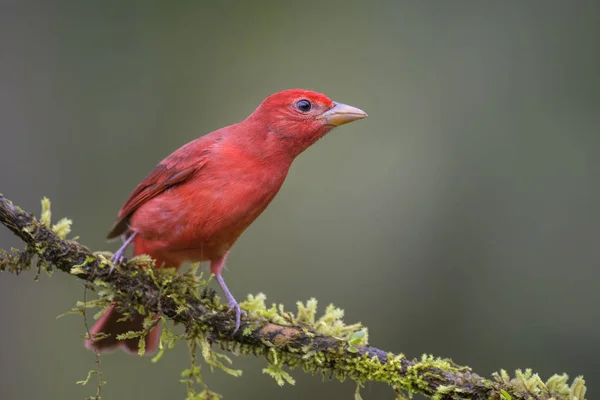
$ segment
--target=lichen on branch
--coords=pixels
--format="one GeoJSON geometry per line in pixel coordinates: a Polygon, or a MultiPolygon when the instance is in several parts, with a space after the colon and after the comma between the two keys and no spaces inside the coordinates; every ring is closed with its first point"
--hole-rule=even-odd
{"type": "MultiPolygon", "coordinates": [[[[347,325],[342,321],[343,311],[333,306],[327,307],[323,316],[317,318],[317,301],[312,299],[305,303],[299,302],[295,312],[287,312],[282,305],[267,306],[265,295],[249,296],[242,306],[248,313],[236,333],[234,317],[207,286],[209,281],[199,276],[194,268],[178,275],[174,269],[144,269],[139,267],[152,261],[146,256],[133,257],[110,274],[110,253],[92,251],[75,240],[67,239],[72,221],[64,219],[52,226],[49,201],[44,199],[42,214],[39,220],[0,195],[0,221],[26,243],[24,250],[0,251],[0,272],[20,273],[31,268],[48,272],[58,269],[94,287],[100,299],[84,304],[102,306],[114,300],[124,312],[138,312],[149,315],[159,314],[160,318],[153,322],[148,317],[148,323],[164,323],[169,320],[185,326],[185,335],[175,335],[167,328],[161,337],[161,349],[155,360],[177,340],[184,339],[191,345],[194,364],[183,373],[183,380],[190,386],[195,379],[201,382],[200,369],[195,363],[195,349],[199,348],[207,364],[227,370],[234,376],[239,372],[228,368],[229,358],[211,351],[214,345],[237,354],[264,357],[268,363],[263,372],[273,377],[278,384],[293,384],[294,380],[285,368],[298,368],[340,380],[351,379],[357,383],[356,399],[361,397],[357,390],[367,381],[384,382],[391,386],[398,399],[420,393],[433,399],[482,399],[520,400],[531,399],[584,400],[586,388],[582,377],[578,377],[569,385],[566,374],[556,375],[545,381],[530,370],[518,370],[512,378],[503,370],[489,378],[484,378],[472,372],[469,367],[456,365],[452,360],[425,355],[415,360],[367,345],[367,330],[360,324],[347,325]]],[[[218,396],[204,388],[202,399],[218,396]]],[[[141,332],[131,332],[131,337],[142,337],[141,332]]]]}

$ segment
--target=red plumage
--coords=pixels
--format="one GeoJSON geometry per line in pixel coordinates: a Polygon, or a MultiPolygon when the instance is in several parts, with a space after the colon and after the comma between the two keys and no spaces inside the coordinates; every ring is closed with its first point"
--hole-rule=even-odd
{"type": "MultiPolygon", "coordinates": [[[[133,192],[122,208],[108,238],[133,235],[134,254],[147,254],[156,260],[156,267],[172,266],[178,267],[185,262],[211,261],[211,268],[228,299],[230,307],[236,310],[236,331],[239,327],[241,310],[225,284],[221,275],[227,253],[242,233],[265,209],[280,189],[294,158],[336,126],[366,117],[365,112],[353,107],[336,103],[320,93],[299,89],[278,92],[266,98],[256,110],[242,122],[220,129],[186,144],[164,159],[133,192]]],[[[86,346],[103,350],[119,346],[131,351],[137,351],[137,341],[116,341],[116,334],[131,330],[140,330],[143,317],[138,317],[130,321],[118,323],[119,313],[112,307],[100,318],[91,330],[92,335],[103,332],[112,336],[92,343],[86,340],[86,346]]],[[[159,329],[155,328],[146,341],[146,352],[153,352],[158,344],[159,329]]],[[[116,255],[117,262],[128,242],[116,255]]]]}

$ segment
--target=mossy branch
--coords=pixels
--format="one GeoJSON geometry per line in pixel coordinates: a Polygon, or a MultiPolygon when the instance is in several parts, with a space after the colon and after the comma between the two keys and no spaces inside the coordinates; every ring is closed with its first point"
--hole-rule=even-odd
{"type": "Polygon", "coordinates": [[[138,265],[149,262],[148,258],[134,258],[111,273],[108,253],[94,252],[74,240],[67,240],[70,221],[62,220],[51,228],[49,202],[39,220],[0,195],[0,221],[27,244],[24,250],[0,251],[0,271],[19,273],[33,266],[33,259],[39,271],[57,269],[91,284],[100,291],[111,291],[110,299],[120,304],[123,310],[143,310],[184,325],[188,336],[201,345],[206,359],[212,343],[240,354],[262,356],[270,363],[264,372],[275,378],[278,383],[293,383],[293,378],[281,368],[302,366],[305,371],[316,372],[342,380],[349,378],[357,382],[359,388],[366,381],[386,382],[393,388],[398,398],[418,392],[433,399],[498,399],[505,400],[546,399],[585,400],[585,386],[582,378],[578,377],[568,386],[566,374],[553,376],[545,382],[529,370],[518,371],[512,379],[504,370],[488,379],[473,373],[469,367],[457,365],[450,360],[425,355],[419,359],[411,359],[366,345],[366,331],[358,325],[344,325],[341,321],[342,311],[331,306],[327,309],[326,316],[315,322],[316,301],[299,303],[297,315],[284,312],[283,307],[266,309],[263,296],[250,297],[244,306],[248,312],[238,332],[234,333],[234,316],[216,300],[214,294],[193,274],[176,274],[171,270],[141,270],[138,265]]]}

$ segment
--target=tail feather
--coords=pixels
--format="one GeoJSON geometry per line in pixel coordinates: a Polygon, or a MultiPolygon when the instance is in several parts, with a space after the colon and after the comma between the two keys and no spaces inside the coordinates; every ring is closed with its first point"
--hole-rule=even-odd
{"type": "MultiPolygon", "coordinates": [[[[118,321],[125,317],[116,309],[116,305],[114,302],[89,331],[91,338],[102,333],[110,335],[96,341],[86,339],[84,343],[85,347],[89,349],[95,349],[102,352],[120,348],[129,353],[138,353],[139,345],[139,338],[128,339],[124,340],[118,340],[116,336],[131,331],[141,331],[143,328],[144,315],[137,314],[128,320],[118,321]]],[[[145,354],[149,354],[154,352],[158,349],[160,334],[160,326],[156,325],[145,337],[145,354]]]]}
{"type": "MultiPolygon", "coordinates": [[[[125,351],[131,353],[138,353],[139,345],[139,338],[128,339],[124,340],[118,340],[117,335],[132,331],[141,331],[143,328],[143,322],[146,315],[134,314],[131,319],[119,321],[125,317],[116,309],[116,305],[114,302],[89,331],[91,338],[101,333],[107,334],[110,336],[97,340],[86,339],[84,344],[87,349],[95,349],[102,352],[120,348],[125,351]]],[[[154,352],[158,349],[160,336],[160,325],[156,325],[146,336],[145,341],[145,354],[149,354],[154,352]]],[[[142,238],[138,235],[134,240],[134,255],[147,254],[156,259],[148,250],[146,244],[142,238]]],[[[167,264],[164,260],[156,260],[157,267],[167,264]]],[[[174,265],[172,262],[167,265],[174,265]]],[[[157,319],[158,315],[153,317],[157,319]]]]}

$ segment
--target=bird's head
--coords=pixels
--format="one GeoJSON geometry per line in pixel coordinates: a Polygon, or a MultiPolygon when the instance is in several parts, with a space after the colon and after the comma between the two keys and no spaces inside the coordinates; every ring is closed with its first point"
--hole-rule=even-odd
{"type": "Polygon", "coordinates": [[[365,112],[355,107],[333,101],[322,93],[300,89],[292,89],[275,93],[266,98],[249,118],[265,124],[269,135],[268,140],[273,142],[284,151],[295,157],[323,136],[333,128],[367,117],[365,112]]]}

